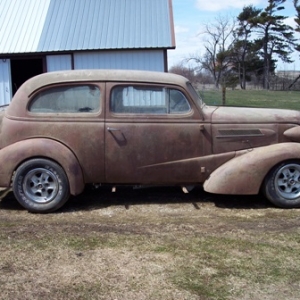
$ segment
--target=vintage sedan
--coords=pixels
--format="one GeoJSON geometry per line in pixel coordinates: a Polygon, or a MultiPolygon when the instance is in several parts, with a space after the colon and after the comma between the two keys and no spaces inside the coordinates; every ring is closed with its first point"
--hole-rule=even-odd
{"type": "Polygon", "coordinates": [[[186,78],[174,74],[138,71],[104,70],[77,70],[42,74],[29,80],[20,87],[9,106],[1,115],[0,154],[0,186],[12,189],[17,200],[27,211],[44,213],[57,210],[66,202],[70,195],[79,195],[87,184],[102,185],[111,185],[114,192],[119,185],[173,185],[182,187],[186,193],[190,186],[202,184],[207,192],[222,194],[238,194],[243,195],[256,194],[262,191],[271,202],[279,207],[300,207],[300,112],[288,110],[206,106],[186,78]]]}

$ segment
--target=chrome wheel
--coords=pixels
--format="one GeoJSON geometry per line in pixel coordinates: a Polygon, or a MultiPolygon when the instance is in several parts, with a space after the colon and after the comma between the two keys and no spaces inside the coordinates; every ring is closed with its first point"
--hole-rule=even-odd
{"type": "Polygon", "coordinates": [[[20,204],[30,212],[34,212],[43,213],[52,212],[60,208],[67,201],[70,194],[69,189],[69,183],[65,172],[60,165],[50,160],[36,158],[38,159],[32,159],[25,162],[18,167],[13,178],[13,191],[16,198],[20,204]]]}
{"type": "Polygon", "coordinates": [[[298,164],[288,164],[283,166],[277,171],[277,172],[274,179],[274,186],[278,194],[282,197],[289,200],[293,200],[299,197],[300,195],[300,165],[298,164]]]}
{"type": "Polygon", "coordinates": [[[33,201],[37,203],[46,203],[52,201],[56,196],[58,192],[59,188],[59,183],[56,175],[52,172],[48,170],[41,168],[37,168],[28,172],[25,177],[23,184],[23,188],[25,195],[33,201]]]}

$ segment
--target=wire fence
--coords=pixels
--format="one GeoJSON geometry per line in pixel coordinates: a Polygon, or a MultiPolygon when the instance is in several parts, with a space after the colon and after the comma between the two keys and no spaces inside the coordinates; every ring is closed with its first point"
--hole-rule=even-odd
{"type": "MultiPolygon", "coordinates": [[[[300,71],[281,71],[270,77],[268,82],[269,84],[269,90],[278,91],[300,91],[300,71]]],[[[252,78],[250,82],[246,82],[246,90],[260,90],[264,89],[263,86],[263,78],[252,78]]],[[[201,79],[195,85],[198,90],[218,90],[214,84],[210,83],[201,83],[201,79]]],[[[235,86],[227,87],[227,89],[241,89],[238,83],[235,86]]]]}

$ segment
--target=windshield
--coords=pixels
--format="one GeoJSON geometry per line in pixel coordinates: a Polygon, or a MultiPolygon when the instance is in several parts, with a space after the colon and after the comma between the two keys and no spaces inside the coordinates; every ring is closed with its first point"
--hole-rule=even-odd
{"type": "Polygon", "coordinates": [[[194,100],[200,108],[202,107],[204,103],[203,102],[199,95],[190,82],[187,82],[187,86],[188,90],[192,96],[194,100]]]}

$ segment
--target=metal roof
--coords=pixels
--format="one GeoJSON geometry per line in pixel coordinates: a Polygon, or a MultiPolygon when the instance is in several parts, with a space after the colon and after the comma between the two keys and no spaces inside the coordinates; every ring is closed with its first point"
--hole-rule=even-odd
{"type": "Polygon", "coordinates": [[[0,0],[0,54],[8,54],[52,52],[109,49],[175,48],[174,28],[172,10],[172,0],[0,0]]]}

